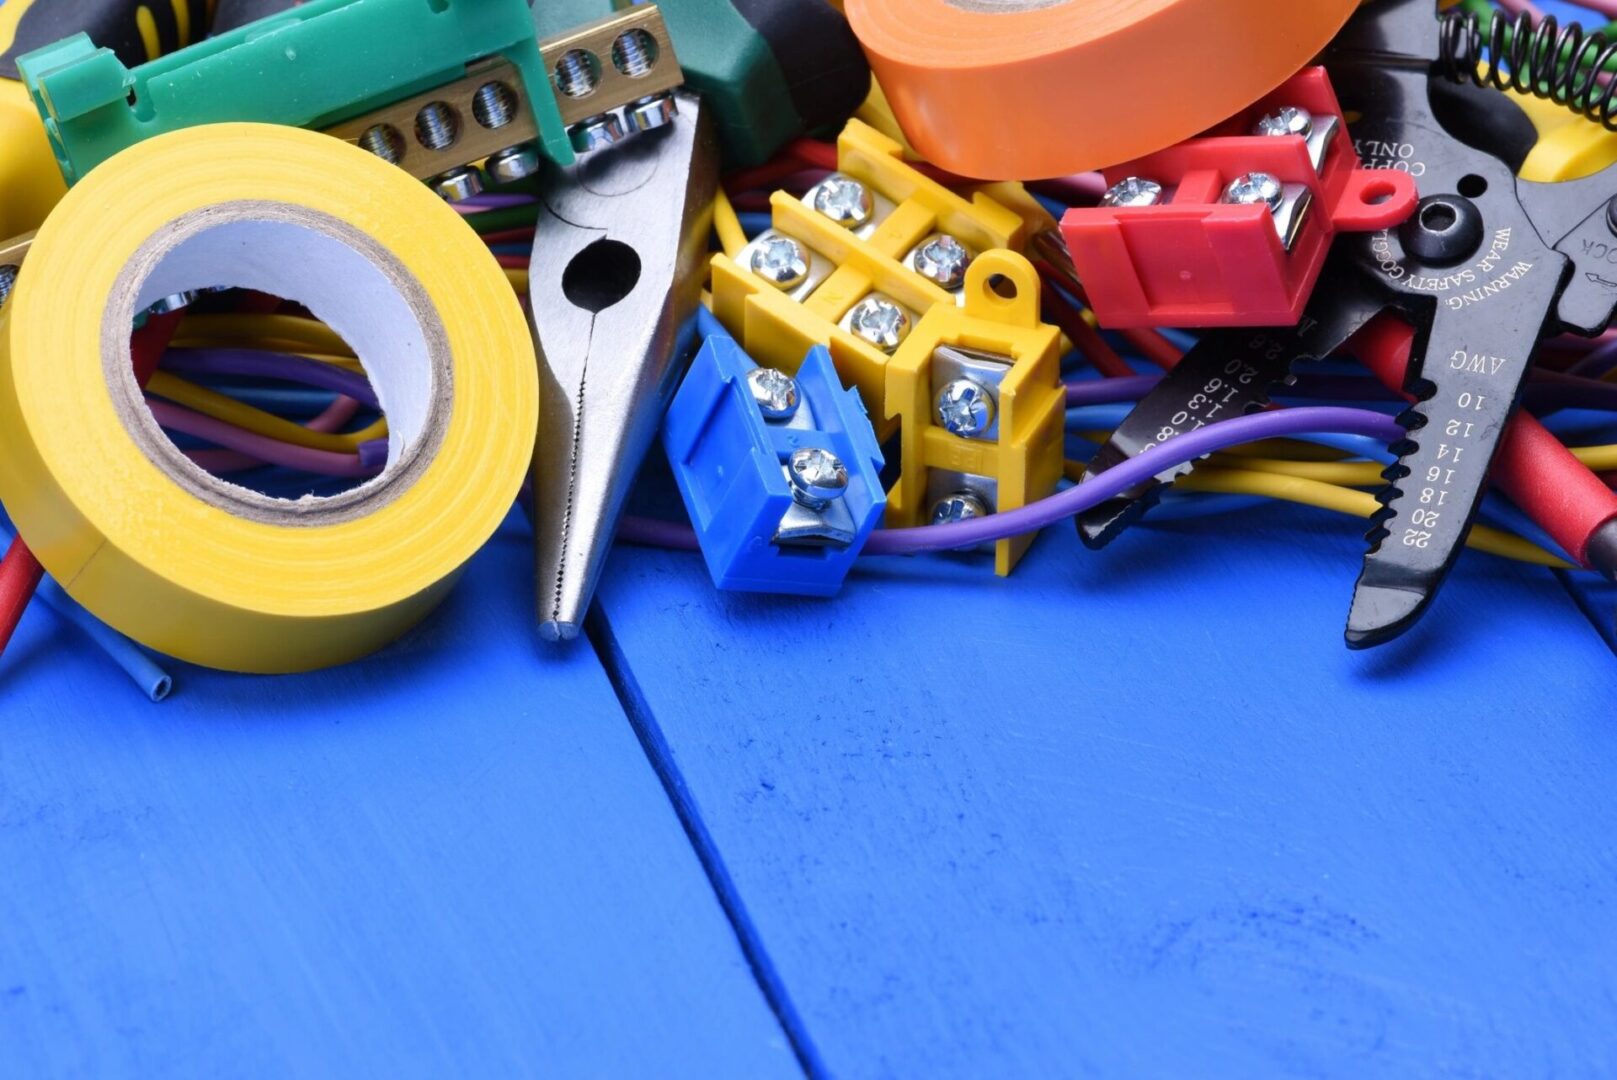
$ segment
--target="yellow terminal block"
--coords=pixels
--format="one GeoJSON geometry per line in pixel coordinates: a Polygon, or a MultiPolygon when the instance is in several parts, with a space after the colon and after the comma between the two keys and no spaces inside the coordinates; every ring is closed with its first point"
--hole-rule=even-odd
{"type": "MultiPolygon", "coordinates": [[[[937,306],[930,311],[885,367],[887,416],[901,421],[901,474],[888,496],[887,526],[902,528],[1019,508],[1052,493],[1062,473],[1065,395],[1060,379],[1059,331],[1039,321],[1040,280],[1031,263],[1016,253],[999,250],[982,253],[967,270],[963,307],[937,306]]],[[[996,573],[1007,576],[1033,540],[1029,534],[995,543],[996,573]]]]}
{"type": "MultiPolygon", "coordinates": [[[[872,417],[884,417],[885,368],[892,353],[932,308],[956,306],[968,263],[986,250],[1021,247],[1026,230],[1022,216],[980,193],[969,200],[934,182],[903,160],[901,145],[862,123],[850,120],[838,140],[838,170],[801,199],[777,190],[771,198],[773,228],[752,241],[734,258],[716,254],[712,264],[714,313],[760,364],[794,373],[811,346],[826,345],[842,380],[857,387],[872,417]]],[[[885,439],[894,427],[882,423],[879,433],[885,439]]]]}

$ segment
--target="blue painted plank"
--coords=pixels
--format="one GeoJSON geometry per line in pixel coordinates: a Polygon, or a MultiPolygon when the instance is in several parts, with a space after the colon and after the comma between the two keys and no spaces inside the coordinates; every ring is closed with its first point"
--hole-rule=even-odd
{"type": "Polygon", "coordinates": [[[979,559],[880,560],[865,564],[835,602],[715,595],[695,555],[619,548],[604,589],[605,628],[635,711],[699,830],[808,1054],[835,1075],[1599,1075],[1617,1069],[1617,996],[1607,962],[1617,951],[1617,821],[1613,657],[1553,576],[1471,553],[1423,625],[1392,647],[1350,654],[1339,639],[1361,550],[1362,524],[1314,513],[1268,510],[1135,532],[1100,556],[1082,551],[1069,528],[1049,531],[1013,579],[996,581],[979,559]]]}
{"type": "Polygon", "coordinates": [[[479,557],[445,609],[400,645],[365,663],[317,676],[273,680],[181,670],[176,697],[153,707],[49,611],[31,611],[0,669],[0,1066],[1,1075],[630,1075],[670,1069],[708,1075],[800,1076],[789,1045],[763,997],[686,836],[591,651],[536,655],[529,592],[531,554],[525,526],[506,531],[479,557]]]}

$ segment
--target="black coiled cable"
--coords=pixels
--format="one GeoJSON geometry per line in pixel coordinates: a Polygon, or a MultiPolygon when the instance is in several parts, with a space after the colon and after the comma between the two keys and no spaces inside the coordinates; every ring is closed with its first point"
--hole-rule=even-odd
{"type": "Polygon", "coordinates": [[[1617,58],[1617,42],[1609,42],[1601,32],[1586,32],[1578,22],[1560,26],[1555,18],[1547,16],[1535,23],[1526,12],[1514,17],[1495,11],[1485,31],[1476,13],[1455,11],[1441,20],[1440,57],[1447,76],[1455,82],[1471,81],[1477,85],[1522,92],[1559,104],[1617,132],[1617,78],[1604,74],[1609,62],[1617,58]]]}

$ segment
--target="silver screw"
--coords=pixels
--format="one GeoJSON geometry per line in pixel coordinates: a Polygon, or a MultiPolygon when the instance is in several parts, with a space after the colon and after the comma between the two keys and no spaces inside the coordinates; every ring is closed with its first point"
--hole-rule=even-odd
{"type": "Polygon", "coordinates": [[[613,41],[611,53],[614,66],[624,75],[631,78],[643,77],[650,72],[656,63],[658,54],[656,41],[646,30],[636,28],[625,31],[613,41]]]}
{"type": "Polygon", "coordinates": [[[445,200],[452,203],[460,202],[477,195],[483,191],[483,179],[479,170],[471,166],[458,166],[428,181],[430,187],[445,200]]]}
{"type": "Polygon", "coordinates": [[[853,309],[850,319],[850,328],[859,337],[887,353],[895,351],[909,333],[911,320],[904,310],[893,301],[879,294],[872,294],[859,302],[853,309]]]}
{"type": "Polygon", "coordinates": [[[812,203],[815,209],[837,223],[848,228],[857,228],[867,223],[873,215],[874,205],[872,195],[863,184],[848,177],[832,176],[823,181],[814,192],[812,203]]]}
{"type": "Polygon", "coordinates": [[[397,128],[387,124],[379,124],[366,129],[357,141],[360,147],[391,164],[398,164],[402,158],[406,149],[404,138],[397,128]]]}
{"type": "Polygon", "coordinates": [[[472,106],[474,118],[480,126],[492,130],[508,125],[514,120],[518,109],[518,98],[510,87],[499,81],[491,81],[480,86],[473,97],[472,106]]]}
{"type": "Polygon", "coordinates": [[[490,156],[485,163],[485,170],[496,183],[510,183],[529,177],[540,170],[540,157],[536,144],[529,143],[504,149],[490,156]]]}
{"type": "Polygon", "coordinates": [[[570,140],[578,153],[585,153],[609,147],[621,141],[626,136],[624,125],[616,114],[603,114],[580,122],[569,129],[570,140]]]}
{"type": "Polygon", "coordinates": [[[160,298],[147,309],[151,314],[160,315],[170,314],[187,307],[197,299],[200,294],[196,291],[182,291],[160,298]]]}
{"type": "Polygon", "coordinates": [[[644,97],[623,109],[629,130],[637,133],[656,129],[672,122],[677,115],[677,103],[672,93],[644,97]]]}
{"type": "Polygon", "coordinates": [[[556,86],[564,94],[573,98],[583,98],[594,92],[600,81],[600,61],[593,53],[582,49],[573,49],[564,54],[557,62],[554,74],[556,86]]]}
{"type": "Polygon", "coordinates": [[[773,421],[786,420],[796,413],[799,403],[799,393],[796,381],[779,369],[759,367],[749,372],[747,378],[748,387],[764,418],[773,421]]]}
{"type": "Polygon", "coordinates": [[[983,517],[989,515],[989,510],[985,502],[975,492],[964,490],[946,496],[933,504],[931,515],[931,525],[952,524],[983,517]]]}
{"type": "Polygon", "coordinates": [[[915,253],[914,266],[920,274],[946,289],[955,290],[963,285],[967,268],[972,260],[969,252],[958,240],[948,235],[939,235],[923,243],[915,253]]]}
{"type": "Polygon", "coordinates": [[[3,306],[13,290],[17,279],[19,268],[15,265],[0,265],[0,306],[3,306]]]}
{"type": "Polygon", "coordinates": [[[996,414],[996,401],[991,391],[980,382],[967,378],[958,378],[949,383],[938,393],[934,407],[934,414],[938,423],[953,435],[964,438],[979,438],[993,425],[996,414]]]}
{"type": "Polygon", "coordinates": [[[788,461],[787,473],[790,480],[795,501],[809,509],[822,510],[832,501],[845,493],[849,483],[847,468],[835,454],[821,448],[800,448],[793,452],[788,461]]]}
{"type": "Polygon", "coordinates": [[[1238,177],[1226,187],[1223,197],[1225,203],[1240,205],[1266,204],[1272,209],[1278,209],[1283,200],[1283,190],[1281,182],[1273,175],[1262,172],[1251,172],[1238,177]]]}
{"type": "Polygon", "coordinates": [[[446,150],[458,140],[460,132],[460,121],[458,113],[447,102],[435,101],[422,107],[416,117],[415,124],[417,139],[426,148],[437,151],[446,150]]]}
{"type": "Polygon", "coordinates": [[[799,242],[789,237],[777,235],[766,239],[754,249],[750,260],[751,270],[782,290],[794,288],[808,278],[809,264],[799,242]]]}
{"type": "Polygon", "coordinates": [[[1105,192],[1100,201],[1102,207],[1146,207],[1156,205],[1162,201],[1163,189],[1162,184],[1149,179],[1131,176],[1115,184],[1105,192]]]}
{"type": "Polygon", "coordinates": [[[1268,136],[1285,136],[1292,135],[1306,137],[1313,131],[1313,117],[1307,110],[1294,106],[1284,106],[1258,120],[1253,130],[1254,134],[1268,136]]]}

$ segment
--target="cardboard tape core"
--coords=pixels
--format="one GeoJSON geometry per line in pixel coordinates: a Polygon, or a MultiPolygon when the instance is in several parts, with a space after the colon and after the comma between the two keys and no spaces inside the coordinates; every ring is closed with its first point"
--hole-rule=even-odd
{"type": "Polygon", "coordinates": [[[116,411],[143,452],[187,491],[209,504],[256,521],[316,525],[346,519],[387,502],[429,466],[442,439],[453,396],[452,364],[443,323],[419,280],[381,245],[338,219],[310,208],[284,203],[241,201],[200,208],[177,219],[151,237],[125,265],[107,305],[102,330],[103,362],[116,411]],[[219,286],[249,289],[299,302],[353,347],[388,421],[388,462],[380,475],[343,493],[290,500],[265,495],[210,474],[184,455],[156,423],[132,374],[129,331],[135,315],[168,295],[219,286]]]}

